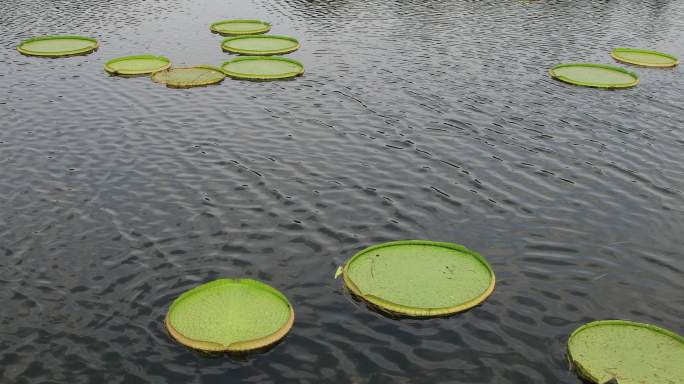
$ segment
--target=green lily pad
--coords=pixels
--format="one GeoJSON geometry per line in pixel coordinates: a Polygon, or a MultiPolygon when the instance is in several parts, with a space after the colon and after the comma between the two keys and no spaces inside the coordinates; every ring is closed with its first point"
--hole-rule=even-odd
{"type": "Polygon", "coordinates": [[[580,375],[591,382],[603,384],[613,380],[620,384],[680,384],[684,383],[684,338],[668,330],[651,325],[620,320],[605,320],[588,323],[574,331],[568,341],[568,357],[580,375]]]}
{"type": "Polygon", "coordinates": [[[282,79],[289,78],[301,75],[304,71],[303,65],[298,61],[286,58],[276,56],[270,57],[264,57],[242,56],[234,59],[223,64],[222,68],[227,75],[234,78],[243,79],[260,79],[264,80],[271,79],[282,79]]]}
{"type": "Polygon", "coordinates": [[[171,66],[170,60],[167,58],[162,56],[144,55],[136,55],[117,58],[109,61],[105,65],[105,70],[109,73],[117,75],[139,75],[155,73],[156,72],[167,69],[171,66]]]}
{"type": "Polygon", "coordinates": [[[163,83],[172,88],[186,88],[209,85],[218,83],[224,80],[225,76],[224,72],[220,69],[210,66],[194,66],[196,67],[178,68],[173,68],[157,72],[152,75],[152,80],[156,82],[163,83]]]}
{"type": "Polygon", "coordinates": [[[89,53],[97,49],[99,45],[98,41],[92,38],[69,35],[55,35],[53,36],[44,36],[31,38],[20,43],[17,49],[20,53],[32,56],[57,57],[77,55],[89,53]]]}
{"type": "Polygon", "coordinates": [[[253,35],[267,33],[271,27],[270,23],[258,20],[251,20],[235,19],[233,20],[222,20],[211,24],[210,28],[212,32],[218,33],[222,35],[253,35]]]}
{"type": "Polygon", "coordinates": [[[679,61],[676,57],[663,53],[655,51],[630,48],[616,48],[612,50],[611,55],[614,59],[622,62],[641,66],[652,67],[670,67],[678,65],[679,61]]]}
{"type": "Polygon", "coordinates": [[[291,37],[274,35],[246,35],[227,38],[222,43],[223,50],[234,53],[249,55],[277,55],[284,54],[296,51],[300,46],[298,40],[291,37]]]}
{"type": "Polygon", "coordinates": [[[564,82],[576,85],[601,88],[626,88],[636,86],[639,82],[639,78],[636,74],[619,67],[600,64],[592,64],[573,63],[569,64],[561,64],[553,67],[550,71],[552,77],[564,82]]]}
{"type": "Polygon", "coordinates": [[[292,326],[294,319],[294,311],[285,296],[275,289],[263,283],[249,279],[220,279],[199,286],[184,293],[173,302],[168,312],[165,323],[169,332],[178,342],[192,348],[211,352],[226,351],[246,351],[264,347],[274,343],[284,337],[292,326]]]}
{"type": "Polygon", "coordinates": [[[469,309],[484,301],[493,291],[495,284],[495,276],[489,265],[482,256],[458,244],[417,240],[384,243],[362,250],[345,263],[342,272],[346,286],[357,296],[389,313],[419,317],[447,315],[469,309]]]}

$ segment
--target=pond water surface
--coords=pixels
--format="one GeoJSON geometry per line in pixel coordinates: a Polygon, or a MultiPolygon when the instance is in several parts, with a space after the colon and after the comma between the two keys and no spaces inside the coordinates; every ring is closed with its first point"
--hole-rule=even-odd
{"type": "Polygon", "coordinates": [[[0,0],[0,383],[323,383],[581,383],[564,360],[567,334],[589,320],[613,318],[650,322],[684,334],[684,195],[684,69],[632,69],[641,75],[641,84],[630,90],[610,91],[577,87],[551,80],[546,71],[555,64],[574,61],[612,63],[609,51],[620,46],[656,49],[684,58],[684,1],[471,1],[455,0],[273,1],[165,0],[130,1],[0,0]],[[486,256],[498,276],[497,290],[482,306],[449,318],[402,321],[383,317],[351,299],[333,277],[336,267],[355,252],[374,243],[400,239],[427,239],[460,243],[486,256]],[[281,290],[294,304],[298,318],[288,338],[268,352],[242,360],[201,357],[170,340],[162,323],[169,303],[184,290],[215,278],[241,276],[257,278],[281,290]],[[297,80],[259,83],[227,80],[217,86],[174,91],[144,78],[112,78],[103,71],[104,62],[119,56],[143,53],[164,54],[177,65],[219,64],[233,57],[220,50],[220,36],[209,33],[209,24],[223,18],[256,18],[273,22],[272,33],[299,37],[303,48],[288,56],[304,62],[307,73],[297,80]],[[58,59],[25,58],[14,50],[20,40],[42,34],[79,34],[99,38],[102,47],[92,55],[58,59]]]}

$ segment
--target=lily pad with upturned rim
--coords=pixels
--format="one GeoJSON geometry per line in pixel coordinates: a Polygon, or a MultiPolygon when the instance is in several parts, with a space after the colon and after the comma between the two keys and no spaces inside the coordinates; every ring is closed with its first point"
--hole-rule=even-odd
{"type": "Polygon", "coordinates": [[[620,384],[668,383],[675,384],[684,384],[684,338],[668,330],[653,325],[622,320],[601,320],[583,325],[572,333],[568,341],[568,359],[580,376],[594,383],[602,384],[614,381],[620,384]]]}
{"type": "Polygon", "coordinates": [[[234,19],[232,20],[222,20],[211,24],[210,28],[212,32],[218,33],[222,35],[254,35],[266,33],[270,30],[271,24],[267,22],[259,20],[234,19]]]}
{"type": "Polygon", "coordinates": [[[569,63],[557,65],[550,69],[549,73],[554,78],[567,83],[583,86],[601,88],[627,88],[635,86],[639,83],[639,77],[634,73],[619,67],[601,64],[577,63],[569,63]]]}
{"type": "Polygon", "coordinates": [[[59,57],[86,54],[95,51],[99,46],[98,40],[92,38],[73,35],[53,35],[47,36],[34,37],[23,41],[17,46],[17,50],[24,55],[48,57],[59,57]]]}
{"type": "Polygon", "coordinates": [[[300,45],[297,39],[288,36],[270,35],[246,35],[242,36],[231,37],[223,40],[222,45],[223,50],[233,53],[248,55],[279,55],[293,52],[299,49],[300,45]]]}
{"type": "Polygon", "coordinates": [[[626,63],[631,64],[648,67],[672,67],[679,64],[679,60],[674,56],[656,51],[630,48],[616,48],[611,51],[611,55],[615,60],[626,63]]]}
{"type": "Polygon", "coordinates": [[[182,344],[194,349],[210,352],[244,352],[266,347],[282,339],[292,327],[294,320],[294,310],[285,296],[270,286],[252,279],[219,279],[196,287],[184,293],[175,300],[170,307],[165,320],[166,327],[172,337],[182,344]]]}
{"type": "Polygon", "coordinates": [[[264,80],[284,79],[298,76],[304,73],[304,65],[298,61],[292,59],[276,56],[242,56],[226,62],[221,67],[228,76],[239,79],[264,80]]]}
{"type": "Polygon", "coordinates": [[[171,65],[170,60],[167,58],[162,56],[146,55],[135,55],[112,59],[105,64],[105,69],[108,73],[116,75],[142,75],[149,74],[168,69],[171,65]]]}
{"type": "Polygon", "coordinates": [[[186,88],[216,84],[224,80],[225,74],[221,69],[210,66],[194,66],[196,67],[177,68],[173,68],[157,72],[152,75],[152,80],[156,82],[163,83],[172,88],[186,88]]]}
{"type": "Polygon", "coordinates": [[[458,244],[420,240],[407,240],[384,243],[364,249],[350,258],[339,271],[347,287],[355,295],[388,313],[416,317],[427,317],[447,315],[466,310],[480,304],[493,292],[495,285],[495,276],[489,265],[482,256],[458,244]]]}

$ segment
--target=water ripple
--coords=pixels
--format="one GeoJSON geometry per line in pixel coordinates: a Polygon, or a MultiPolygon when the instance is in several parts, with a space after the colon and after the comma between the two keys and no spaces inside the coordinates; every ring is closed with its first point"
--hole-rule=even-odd
{"type": "Polygon", "coordinates": [[[642,46],[683,56],[684,1],[602,2],[576,1],[304,1],[300,0],[95,2],[90,0],[0,1],[0,117],[0,305],[0,382],[22,383],[106,381],[132,383],[203,382],[349,382],[580,383],[568,369],[564,354],[567,334],[583,322],[607,317],[656,323],[683,334],[681,234],[684,221],[682,69],[654,70],[635,68],[643,80],[638,87],[618,92],[574,87],[550,79],[546,71],[551,65],[568,61],[613,62],[607,54],[614,46],[642,46]],[[422,321],[386,318],[351,298],[332,277],[338,264],[372,243],[406,238],[427,238],[461,243],[487,256],[497,274],[498,288],[482,306],[452,317],[422,321]],[[245,276],[261,279],[283,291],[297,308],[297,324],[283,342],[266,353],[241,359],[207,358],[178,346],[166,333],[162,321],[169,303],[184,291],[211,278],[245,276]],[[274,33],[298,36],[303,48],[290,56],[305,62],[307,73],[294,81],[258,83],[231,81],[212,87],[173,91],[143,77],[127,79],[106,75],[101,67],[112,57],[145,52],[167,55],[176,65],[219,64],[229,58],[207,26],[220,17],[271,20],[274,33]],[[100,38],[101,48],[94,54],[56,60],[24,57],[13,49],[19,41],[37,34],[81,34],[100,38]]]}

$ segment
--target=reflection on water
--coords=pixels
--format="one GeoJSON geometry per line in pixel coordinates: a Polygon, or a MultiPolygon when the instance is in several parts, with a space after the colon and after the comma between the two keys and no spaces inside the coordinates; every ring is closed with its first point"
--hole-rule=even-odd
{"type": "Polygon", "coordinates": [[[584,322],[607,317],[651,322],[684,334],[682,246],[684,111],[682,69],[654,70],[636,68],[642,84],[631,90],[607,91],[574,87],[549,79],[547,69],[567,60],[612,63],[608,53],[615,46],[646,47],[684,57],[683,1],[507,1],[167,1],[125,2],[0,0],[0,176],[0,383],[107,382],[344,382],[579,383],[563,356],[568,333],[584,322]],[[488,257],[500,281],[492,297],[481,306],[458,316],[421,321],[387,319],[349,298],[333,275],[337,266],[357,251],[379,241],[421,238],[461,243],[488,257]],[[287,294],[298,313],[292,333],[276,348],[243,361],[203,358],[175,344],[164,332],[163,319],[170,300],[196,284],[226,275],[259,278],[287,294]],[[209,24],[221,18],[254,18],[272,21],[272,33],[299,37],[303,48],[289,56],[305,62],[307,74],[293,81],[256,83],[227,80],[217,87],[170,90],[143,78],[109,77],[102,69],[106,60],[129,53],[165,54],[178,66],[204,63],[218,65],[233,57],[220,50],[221,37],[209,33],[209,24]],[[73,32],[99,38],[102,48],[93,55],[54,60],[25,57],[13,50],[17,42],[32,35],[73,32]]]}

